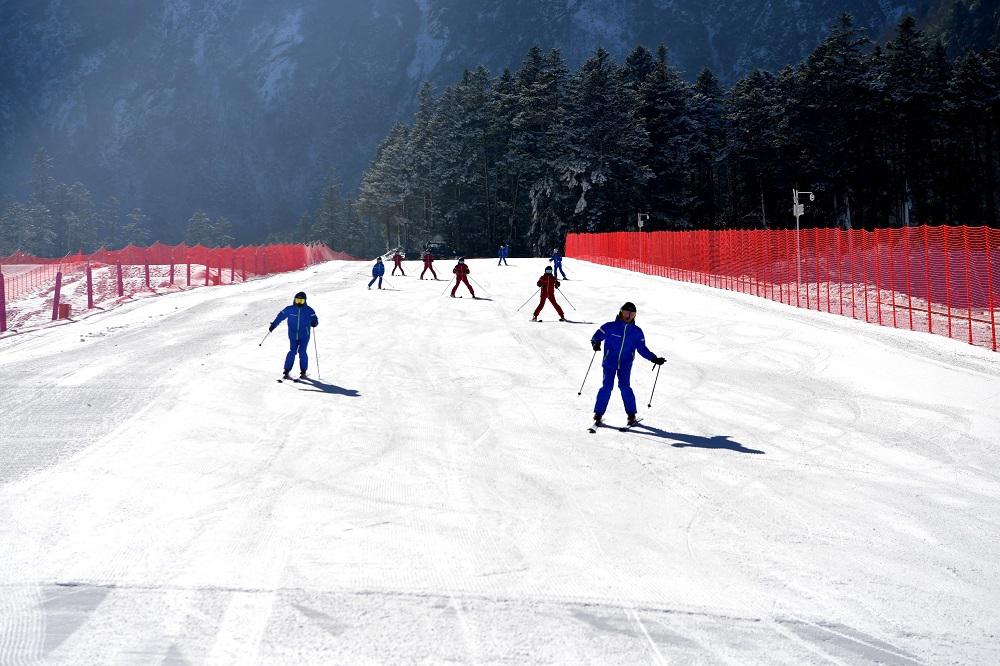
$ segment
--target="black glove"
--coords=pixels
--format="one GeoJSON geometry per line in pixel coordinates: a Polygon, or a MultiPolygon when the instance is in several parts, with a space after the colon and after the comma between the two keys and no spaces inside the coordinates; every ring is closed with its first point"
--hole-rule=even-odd
{"type": "Polygon", "coordinates": [[[663,365],[665,362],[665,358],[663,357],[656,357],[652,362],[656,365],[663,365]]]}
{"type": "Polygon", "coordinates": [[[276,325],[272,324],[270,325],[269,326],[269,332],[273,332],[273,331],[276,327],[276,325]]]}
{"type": "Polygon", "coordinates": [[[312,321],[310,324],[310,326],[314,328],[318,326],[318,322],[316,321],[312,321]]]}
{"type": "Polygon", "coordinates": [[[600,341],[592,341],[592,346],[595,352],[596,351],[600,351],[601,347],[601,345],[600,341]]]}

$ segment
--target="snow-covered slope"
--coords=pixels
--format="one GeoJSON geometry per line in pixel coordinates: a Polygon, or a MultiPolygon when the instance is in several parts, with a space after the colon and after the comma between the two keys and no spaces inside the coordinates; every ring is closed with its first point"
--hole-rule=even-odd
{"type": "MultiPolygon", "coordinates": [[[[231,287],[204,288],[141,301],[77,322],[0,341],[0,663],[707,663],[996,663],[1000,548],[999,355],[942,338],[885,329],[724,292],[567,260],[570,323],[528,321],[534,302],[515,312],[533,290],[544,261],[514,258],[509,269],[471,260],[477,293],[493,300],[449,299],[443,282],[418,281],[416,263],[386,291],[366,290],[368,265],[338,262],[231,287]],[[585,431],[598,383],[595,370],[577,397],[591,354],[588,338],[626,300],[634,301],[651,350],[667,357],[649,409],[653,367],[639,358],[633,376],[645,429],[585,431]],[[302,288],[320,316],[310,384],[277,383],[286,339],[278,330],[259,346],[269,320],[302,288]]],[[[608,419],[624,419],[616,392],[608,419]]]]}

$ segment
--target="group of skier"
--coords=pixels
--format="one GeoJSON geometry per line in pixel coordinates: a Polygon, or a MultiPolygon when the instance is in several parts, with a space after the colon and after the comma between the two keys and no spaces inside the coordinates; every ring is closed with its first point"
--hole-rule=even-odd
{"type": "MultiPolygon", "coordinates": [[[[654,354],[646,346],[643,331],[635,324],[636,308],[632,302],[625,302],[615,319],[600,326],[590,339],[595,355],[603,348],[602,364],[603,381],[595,402],[593,419],[595,427],[603,424],[603,419],[616,379],[619,387],[630,427],[638,423],[635,395],[630,385],[632,364],[636,353],[658,366],[666,360],[654,354]]],[[[307,350],[312,328],[317,327],[319,322],[315,310],[306,304],[306,293],[298,292],[290,305],[281,310],[269,326],[270,333],[283,321],[287,321],[290,349],[286,355],[283,370],[283,379],[289,379],[296,355],[299,359],[300,378],[307,378],[308,360],[307,350]]],[[[561,285],[556,273],[562,273],[563,279],[567,279],[562,264],[562,257],[557,248],[549,260],[554,266],[547,266],[535,284],[539,287],[540,299],[531,319],[536,321],[547,300],[553,305],[561,321],[566,321],[564,312],[555,298],[555,293],[561,285]]],[[[455,297],[459,284],[464,283],[474,299],[475,293],[469,281],[470,270],[462,256],[453,269],[455,283],[451,291],[451,297],[455,297]]],[[[368,290],[377,281],[380,290],[385,269],[382,258],[378,257],[372,268],[372,279],[368,284],[368,290]]],[[[437,279],[433,266],[434,257],[428,249],[422,255],[424,268],[420,278],[428,271],[437,279]]],[[[397,250],[392,258],[395,265],[392,274],[398,269],[405,276],[402,266],[403,255],[397,250]]],[[[505,263],[509,252],[509,245],[500,245],[498,266],[505,263]]]]}

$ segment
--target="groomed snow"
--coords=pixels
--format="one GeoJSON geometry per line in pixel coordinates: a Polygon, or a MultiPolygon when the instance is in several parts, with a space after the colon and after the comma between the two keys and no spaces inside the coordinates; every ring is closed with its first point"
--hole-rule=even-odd
{"type": "MultiPolygon", "coordinates": [[[[388,277],[395,290],[367,291],[368,264],[334,262],[267,279],[146,298],[75,322],[0,339],[0,663],[99,664],[561,663],[983,664],[1000,662],[1000,355],[944,338],[882,328],[743,295],[567,260],[567,316],[582,323],[559,323],[548,306],[541,324],[529,321],[535,298],[518,313],[546,262],[539,259],[512,259],[508,268],[489,260],[470,260],[477,293],[494,300],[449,299],[443,282],[418,281],[419,264],[407,261],[407,277],[388,277]],[[635,302],[649,348],[667,358],[648,409],[654,366],[637,358],[632,378],[646,429],[585,431],[600,377],[596,362],[581,396],[576,395],[591,357],[589,336],[627,300],[635,302]],[[270,320],[303,288],[320,319],[309,384],[277,383],[287,342],[283,327],[260,344],[270,320]]],[[[625,420],[617,390],[607,416],[615,424],[625,420]]],[[[450,275],[451,263],[436,262],[440,276],[450,275]]]]}

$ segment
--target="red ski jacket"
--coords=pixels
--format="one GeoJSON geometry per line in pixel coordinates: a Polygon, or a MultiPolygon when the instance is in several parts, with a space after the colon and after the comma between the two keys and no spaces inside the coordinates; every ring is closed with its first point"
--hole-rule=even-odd
{"type": "Polygon", "coordinates": [[[554,295],[554,290],[560,286],[560,281],[556,279],[553,275],[546,273],[540,277],[536,284],[537,286],[541,287],[541,297],[544,298],[551,295],[554,295]]]}
{"type": "Polygon", "coordinates": [[[453,273],[457,275],[459,280],[465,278],[470,272],[469,268],[465,264],[459,263],[453,269],[453,273]]]}
{"type": "Polygon", "coordinates": [[[398,252],[393,255],[392,259],[397,267],[400,266],[401,262],[403,259],[402,254],[401,256],[398,252]]]}
{"type": "Polygon", "coordinates": [[[430,266],[434,259],[433,255],[429,252],[425,252],[422,258],[425,266],[430,266]]]}

